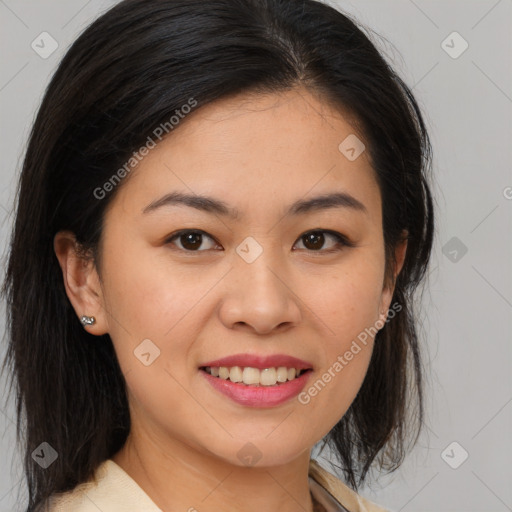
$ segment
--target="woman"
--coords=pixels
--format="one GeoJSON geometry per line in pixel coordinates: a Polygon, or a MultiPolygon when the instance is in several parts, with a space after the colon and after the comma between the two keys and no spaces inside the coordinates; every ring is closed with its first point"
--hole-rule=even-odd
{"type": "Polygon", "coordinates": [[[88,27],[67,52],[50,83],[32,129],[20,181],[17,212],[5,282],[10,336],[6,361],[15,382],[19,419],[26,413],[25,467],[29,493],[27,511],[148,511],[373,511],[386,510],[356,494],[371,467],[393,471],[402,463],[408,438],[417,440],[423,419],[421,358],[412,306],[413,293],[425,275],[433,239],[433,206],[427,178],[431,157],[430,141],[414,96],[352,20],[334,9],[317,1],[267,0],[123,0],[88,27]],[[322,441],[341,463],[338,478],[312,460],[311,450],[322,441]]]}

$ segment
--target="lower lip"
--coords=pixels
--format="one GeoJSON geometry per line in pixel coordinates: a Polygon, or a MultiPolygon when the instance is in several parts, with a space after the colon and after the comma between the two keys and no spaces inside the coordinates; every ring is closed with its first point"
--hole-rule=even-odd
{"type": "Polygon", "coordinates": [[[253,407],[270,407],[277,406],[285,402],[299,394],[304,387],[312,371],[309,370],[293,380],[271,386],[261,386],[246,385],[242,383],[235,383],[228,380],[213,376],[203,370],[199,370],[213,387],[237,403],[243,405],[253,407]]]}

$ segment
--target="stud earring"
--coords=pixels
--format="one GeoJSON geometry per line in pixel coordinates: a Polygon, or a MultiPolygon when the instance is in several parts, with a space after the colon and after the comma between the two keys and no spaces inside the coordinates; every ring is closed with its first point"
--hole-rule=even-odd
{"type": "Polygon", "coordinates": [[[96,322],[95,317],[91,316],[92,317],[87,316],[83,315],[80,320],[83,326],[90,325],[92,325],[96,322]]]}

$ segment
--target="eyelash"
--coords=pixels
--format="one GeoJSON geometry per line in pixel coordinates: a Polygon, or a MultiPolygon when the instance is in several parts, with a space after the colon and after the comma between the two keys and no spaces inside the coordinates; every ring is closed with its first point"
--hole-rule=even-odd
{"type": "MultiPolygon", "coordinates": [[[[355,244],[344,235],[335,231],[318,229],[312,229],[314,230],[307,231],[300,235],[298,239],[299,241],[308,234],[316,233],[314,234],[326,233],[332,237],[337,241],[338,245],[343,247],[325,250],[313,250],[303,249],[308,252],[313,253],[328,254],[341,251],[345,247],[355,247],[355,244]]],[[[174,233],[164,242],[167,244],[171,244],[173,240],[187,234],[195,234],[204,235],[218,243],[214,238],[202,230],[192,229],[184,229],[186,230],[181,230],[174,233]]],[[[176,249],[182,251],[189,253],[198,253],[205,252],[205,250],[195,250],[195,251],[179,248],[176,249]]]]}

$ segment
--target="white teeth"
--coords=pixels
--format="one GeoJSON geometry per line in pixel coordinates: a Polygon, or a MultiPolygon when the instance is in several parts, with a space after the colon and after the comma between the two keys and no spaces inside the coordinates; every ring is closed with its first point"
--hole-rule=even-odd
{"type": "Polygon", "coordinates": [[[229,377],[229,369],[226,367],[220,367],[219,370],[219,378],[226,379],[230,378],[229,377]]]}
{"type": "Polygon", "coordinates": [[[275,385],[277,381],[277,373],[275,368],[269,368],[267,369],[263,369],[260,374],[260,381],[261,385],[269,386],[270,385],[275,385]]]}
{"type": "MultiPolygon", "coordinates": [[[[285,382],[288,378],[288,369],[285,367],[280,367],[277,369],[276,376],[276,380],[279,382],[285,382]]],[[[293,377],[291,378],[295,377],[295,368],[289,370],[293,370],[293,375],[289,374],[293,377]]]]}
{"type": "Polygon", "coordinates": [[[235,366],[233,367],[205,367],[206,372],[214,376],[237,383],[242,383],[248,385],[274,386],[278,383],[282,383],[293,380],[300,375],[300,369],[283,367],[273,368],[268,368],[261,370],[251,367],[245,367],[235,366]]]}
{"type": "Polygon", "coordinates": [[[240,367],[239,366],[235,366],[230,369],[229,374],[229,379],[233,382],[241,382],[242,380],[242,371],[240,367]]]}
{"type": "Polygon", "coordinates": [[[260,384],[260,370],[250,367],[245,367],[243,371],[243,383],[247,385],[256,385],[260,384]]]}

